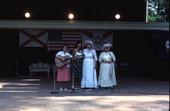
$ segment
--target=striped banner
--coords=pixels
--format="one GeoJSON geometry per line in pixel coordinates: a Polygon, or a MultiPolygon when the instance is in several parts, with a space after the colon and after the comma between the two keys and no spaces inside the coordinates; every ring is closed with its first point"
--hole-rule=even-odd
{"type": "Polygon", "coordinates": [[[75,47],[76,42],[78,41],[82,41],[82,35],[81,31],[61,31],[61,37],[57,37],[61,39],[57,41],[50,41],[49,39],[48,44],[48,51],[57,51],[62,50],[62,47],[65,43],[68,47],[68,50],[73,50],[75,47]]]}

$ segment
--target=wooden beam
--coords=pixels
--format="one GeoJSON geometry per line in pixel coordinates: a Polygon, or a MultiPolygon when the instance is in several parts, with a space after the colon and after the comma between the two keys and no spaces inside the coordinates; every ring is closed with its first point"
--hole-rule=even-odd
{"type": "Polygon", "coordinates": [[[40,20],[42,21],[38,20],[0,20],[0,29],[50,29],[71,30],[97,30],[95,29],[100,30],[162,30],[169,31],[169,24],[168,22],[148,23],[150,22],[122,22],[116,21],[118,22],[106,21],[60,21],[40,20]]]}

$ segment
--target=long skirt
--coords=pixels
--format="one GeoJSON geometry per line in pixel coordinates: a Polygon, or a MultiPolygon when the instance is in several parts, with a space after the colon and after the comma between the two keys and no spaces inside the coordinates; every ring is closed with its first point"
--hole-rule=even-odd
{"type": "Polygon", "coordinates": [[[97,82],[97,78],[96,69],[94,67],[94,60],[92,59],[84,59],[83,64],[83,71],[81,84],[81,88],[97,88],[98,87],[97,82]]]}
{"type": "Polygon", "coordinates": [[[70,68],[66,65],[60,68],[58,68],[57,75],[57,79],[55,80],[59,81],[63,82],[62,81],[64,82],[65,81],[70,81],[71,80],[70,73],[70,68]]]}
{"type": "Polygon", "coordinates": [[[116,81],[115,70],[114,64],[102,63],[101,63],[100,67],[100,71],[98,81],[98,85],[102,87],[109,87],[117,85],[116,81]]]}
{"type": "Polygon", "coordinates": [[[75,78],[80,78],[81,80],[82,76],[82,68],[83,60],[82,59],[79,59],[72,61],[71,70],[71,74],[74,75],[75,78]],[[76,66],[75,67],[75,65],[76,65],[76,66]]]}

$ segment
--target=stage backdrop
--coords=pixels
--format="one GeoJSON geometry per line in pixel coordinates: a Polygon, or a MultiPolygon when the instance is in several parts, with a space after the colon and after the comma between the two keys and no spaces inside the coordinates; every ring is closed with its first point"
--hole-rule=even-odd
{"type": "Polygon", "coordinates": [[[64,31],[54,30],[50,30],[48,35],[49,35],[48,48],[49,51],[56,51],[61,50],[63,44],[67,44],[69,49],[69,50],[73,50],[75,46],[75,44],[77,41],[81,41],[83,45],[84,47],[85,45],[84,41],[86,40],[90,40],[93,41],[94,45],[94,49],[97,50],[102,50],[102,45],[104,42],[108,42],[112,44],[113,42],[113,32],[109,31],[64,31]]]}
{"type": "Polygon", "coordinates": [[[50,31],[44,30],[21,30],[19,31],[20,41],[20,47],[46,47],[47,45],[47,50],[50,51],[57,51],[61,50],[61,49],[64,44],[67,44],[69,49],[69,50],[73,50],[77,41],[81,41],[83,46],[85,46],[86,45],[84,41],[87,40],[91,40],[94,44],[94,49],[99,51],[102,50],[102,46],[104,42],[108,42],[112,44],[113,42],[113,32],[111,31],[101,31],[103,30],[97,31],[84,31],[68,30],[70,31],[64,30],[48,30],[50,31]]]}

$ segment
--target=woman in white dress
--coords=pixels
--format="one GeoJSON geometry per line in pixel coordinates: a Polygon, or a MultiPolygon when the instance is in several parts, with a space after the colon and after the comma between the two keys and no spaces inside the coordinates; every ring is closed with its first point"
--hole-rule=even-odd
{"type": "Polygon", "coordinates": [[[115,70],[114,63],[116,60],[114,53],[110,51],[111,44],[109,43],[105,43],[103,46],[103,52],[100,54],[99,59],[100,64],[101,62],[100,67],[100,69],[98,81],[98,85],[101,87],[105,87],[103,88],[110,87],[112,88],[117,85],[116,81],[115,70]]]}
{"type": "Polygon", "coordinates": [[[97,57],[96,52],[93,48],[92,50],[93,45],[92,41],[88,40],[85,41],[86,45],[87,48],[83,50],[84,57],[83,64],[83,71],[81,84],[81,88],[96,88],[98,87],[97,82],[96,67],[97,57]]]}

